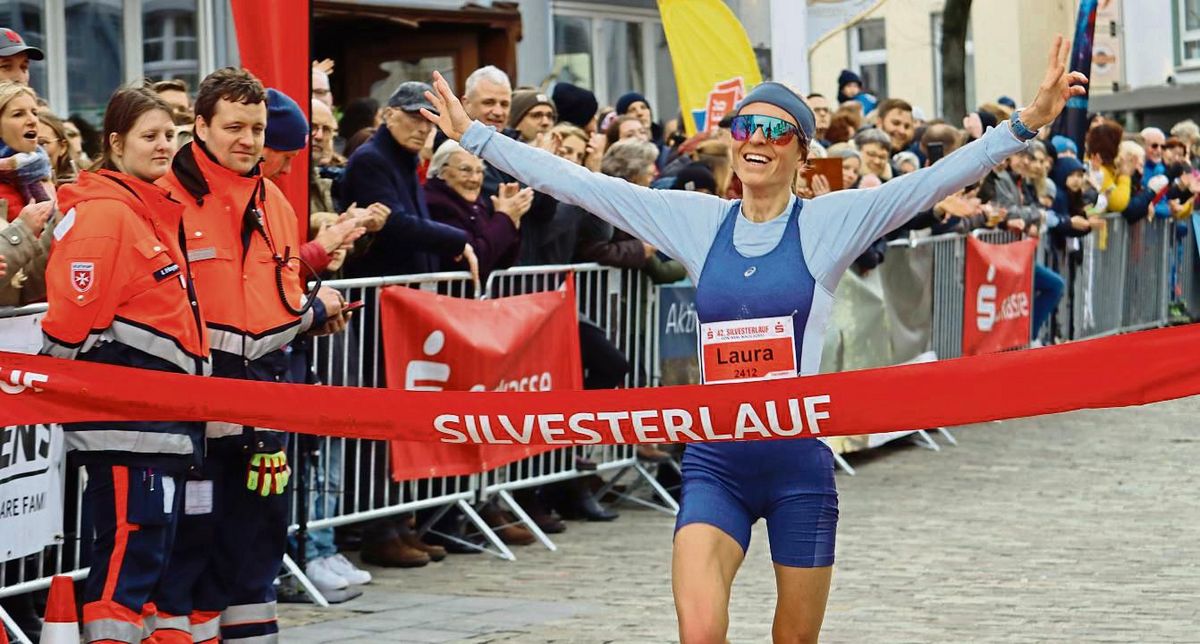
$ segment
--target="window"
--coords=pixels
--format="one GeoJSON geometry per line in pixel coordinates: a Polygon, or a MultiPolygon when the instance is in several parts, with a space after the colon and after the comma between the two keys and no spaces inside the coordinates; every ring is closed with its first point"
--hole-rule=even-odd
{"type": "Polygon", "coordinates": [[[389,99],[402,82],[413,81],[428,82],[435,70],[440,71],[452,88],[461,87],[453,56],[432,56],[415,60],[394,60],[381,63],[380,70],[386,77],[372,84],[370,90],[370,96],[378,101],[382,105],[386,105],[389,99]]]}
{"type": "Polygon", "coordinates": [[[124,11],[120,0],[79,0],[68,3],[65,13],[66,33],[68,106],[70,114],[79,114],[95,125],[100,124],[104,108],[113,91],[124,82],[123,76],[125,53],[123,26],[124,11]]]}
{"type": "MultiPolygon", "coordinates": [[[[29,46],[37,47],[45,52],[46,48],[45,35],[45,13],[44,0],[0,0],[0,24],[17,32],[29,46]]],[[[48,96],[48,86],[46,65],[45,61],[30,61],[30,86],[42,97],[48,96]]]]}
{"type": "MultiPolygon", "coordinates": [[[[944,115],[944,100],[942,76],[942,57],[941,53],[942,33],[942,13],[938,12],[931,15],[931,26],[934,67],[934,102],[937,115],[944,115]]],[[[973,38],[973,29],[972,22],[968,21],[965,49],[965,59],[964,63],[966,92],[965,103],[969,111],[976,105],[975,86],[975,72],[973,38]]]]}
{"type": "Polygon", "coordinates": [[[601,6],[561,0],[553,5],[554,72],[558,80],[571,83],[592,90],[601,105],[612,105],[621,95],[631,91],[642,93],[651,101],[655,120],[662,121],[673,117],[678,110],[678,101],[667,42],[656,11],[605,5],[601,6]]]}
{"type": "Polygon", "coordinates": [[[660,23],[654,26],[654,44],[653,61],[657,83],[657,94],[651,98],[655,101],[654,105],[660,109],[661,114],[656,117],[665,122],[679,112],[678,104],[679,96],[669,49],[664,31],[660,23]]]}
{"type": "Polygon", "coordinates": [[[606,68],[606,88],[611,99],[631,91],[646,93],[645,71],[645,58],[642,43],[643,24],[638,22],[628,22],[603,19],[600,23],[601,41],[604,51],[609,53],[606,68]]]}
{"type": "Polygon", "coordinates": [[[862,77],[865,91],[869,91],[881,99],[885,98],[888,94],[886,36],[884,19],[863,20],[850,30],[850,67],[862,77]]]}
{"type": "Polygon", "coordinates": [[[115,88],[147,77],[156,80],[171,78],[185,80],[194,89],[203,75],[221,66],[237,64],[237,48],[229,0],[0,0],[0,25],[18,31],[28,44],[43,49],[47,59],[31,63],[31,85],[59,116],[78,115],[95,126],[100,123],[105,105],[115,88]]]}
{"type": "Polygon", "coordinates": [[[1179,53],[1180,61],[1183,66],[1193,66],[1200,65],[1200,0],[1177,0],[1178,13],[1176,22],[1177,28],[1177,49],[1179,53]]]}
{"type": "Polygon", "coordinates": [[[591,19],[571,16],[556,16],[554,18],[554,70],[559,80],[589,89],[594,90],[592,56],[591,19]]]}
{"type": "Polygon", "coordinates": [[[186,81],[193,90],[197,87],[199,79],[199,44],[197,36],[197,14],[195,0],[145,0],[143,7],[143,68],[145,76],[153,80],[178,79],[186,81]]]}

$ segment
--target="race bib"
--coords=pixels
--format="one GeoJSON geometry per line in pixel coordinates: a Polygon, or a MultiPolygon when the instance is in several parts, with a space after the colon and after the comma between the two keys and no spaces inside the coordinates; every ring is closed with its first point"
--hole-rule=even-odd
{"type": "Polygon", "coordinates": [[[796,377],[798,373],[793,320],[791,316],[706,323],[701,324],[699,335],[702,377],[706,384],[796,377]]]}

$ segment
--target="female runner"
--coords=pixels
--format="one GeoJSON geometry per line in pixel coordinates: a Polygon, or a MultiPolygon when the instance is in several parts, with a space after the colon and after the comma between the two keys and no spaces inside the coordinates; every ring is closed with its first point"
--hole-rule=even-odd
{"type": "MultiPolygon", "coordinates": [[[[473,124],[441,75],[434,73],[436,95],[426,93],[438,113],[422,112],[465,149],[538,191],[579,206],[660,249],[684,264],[697,287],[696,303],[702,339],[741,319],[785,332],[795,350],[791,363],[738,364],[742,373],[724,372],[725,365],[703,360],[704,382],[752,379],[759,373],[815,374],[833,295],[841,274],[869,244],[947,196],[976,181],[1051,123],[1071,96],[1083,96],[1086,76],[1065,70],[1071,46],[1059,36],[1051,49],[1046,75],[1032,104],[980,138],[931,167],[898,178],[876,189],[834,192],[812,200],[799,200],[790,189],[798,168],[805,164],[815,116],[802,99],[781,83],[761,83],[742,101],[732,122],[734,168],[744,187],[744,199],[735,202],[700,193],[652,190],[589,171],[536,148],[509,139],[478,122],[473,124]]],[[[749,544],[751,524],[765,517],[778,588],[772,636],[776,642],[814,642],[818,639],[830,584],[838,509],[831,452],[820,440],[787,440],[690,444],[683,460],[683,504],[677,520],[673,557],[673,589],[683,644],[725,642],[731,584],[749,544]]]]}

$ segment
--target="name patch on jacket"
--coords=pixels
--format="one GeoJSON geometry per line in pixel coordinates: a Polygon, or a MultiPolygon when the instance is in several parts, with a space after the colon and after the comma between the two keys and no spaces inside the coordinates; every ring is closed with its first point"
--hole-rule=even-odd
{"type": "Polygon", "coordinates": [[[217,255],[215,247],[188,249],[188,262],[194,262],[212,259],[215,259],[217,255]]]}
{"type": "Polygon", "coordinates": [[[153,275],[157,282],[161,282],[180,272],[179,264],[173,263],[154,272],[153,275]]]}

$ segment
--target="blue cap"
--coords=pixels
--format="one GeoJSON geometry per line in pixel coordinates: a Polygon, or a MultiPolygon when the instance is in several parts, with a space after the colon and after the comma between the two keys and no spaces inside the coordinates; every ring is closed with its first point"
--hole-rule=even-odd
{"type": "Polygon", "coordinates": [[[1001,105],[1005,106],[1011,109],[1016,109],[1017,107],[1016,102],[1010,97],[1006,96],[1002,96],[997,99],[997,103],[1001,105]]]}
{"type": "Polygon", "coordinates": [[[776,82],[763,82],[754,88],[737,106],[738,114],[747,105],[758,102],[770,104],[782,109],[792,116],[807,140],[811,140],[815,131],[815,117],[811,109],[801,97],[783,84],[776,82]]]}
{"type": "Polygon", "coordinates": [[[268,112],[265,136],[265,147],[282,152],[300,150],[306,146],[309,132],[309,125],[306,115],[296,102],[285,94],[273,88],[267,88],[267,102],[268,112]]]}
{"type": "Polygon", "coordinates": [[[1062,135],[1057,135],[1051,138],[1051,143],[1057,154],[1061,154],[1065,151],[1069,151],[1078,157],[1078,151],[1076,143],[1071,139],[1062,135]]]}

